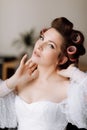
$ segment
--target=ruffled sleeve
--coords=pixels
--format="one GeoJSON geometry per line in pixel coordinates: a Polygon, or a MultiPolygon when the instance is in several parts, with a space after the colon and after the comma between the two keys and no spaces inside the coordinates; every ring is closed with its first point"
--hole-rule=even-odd
{"type": "Polygon", "coordinates": [[[74,79],[72,76],[71,83],[68,93],[67,105],[66,109],[66,113],[68,122],[72,123],[72,124],[77,126],[79,128],[86,128],[87,130],[87,73],[82,72],[83,75],[79,75],[80,74],[81,74],[79,70],[77,71],[78,73],[78,76],[77,74],[75,75],[74,73],[74,79]],[[78,78],[75,78],[76,77],[78,78]]]}
{"type": "Polygon", "coordinates": [[[8,94],[12,91],[13,91],[13,89],[9,89],[7,86],[6,81],[4,81],[0,79],[0,97],[3,97],[8,94]]]}
{"type": "Polygon", "coordinates": [[[0,128],[6,128],[4,127],[11,128],[15,128],[17,125],[17,121],[15,109],[15,94],[12,92],[2,98],[0,98],[0,128]]]}

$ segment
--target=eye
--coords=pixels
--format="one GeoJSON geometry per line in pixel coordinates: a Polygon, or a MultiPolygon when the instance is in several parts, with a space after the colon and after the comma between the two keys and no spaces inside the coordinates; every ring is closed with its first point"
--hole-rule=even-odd
{"type": "Polygon", "coordinates": [[[55,48],[52,44],[48,44],[50,48],[54,49],[55,48]]]}
{"type": "Polygon", "coordinates": [[[43,41],[44,40],[44,36],[42,35],[41,34],[39,38],[41,38],[39,39],[43,41]]]}

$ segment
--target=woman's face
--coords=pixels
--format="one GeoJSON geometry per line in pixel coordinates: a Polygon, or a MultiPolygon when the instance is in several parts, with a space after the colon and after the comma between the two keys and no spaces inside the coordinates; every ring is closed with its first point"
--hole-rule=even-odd
{"type": "Polygon", "coordinates": [[[40,37],[37,41],[35,45],[34,50],[32,56],[32,60],[36,63],[42,65],[49,66],[53,66],[51,65],[57,66],[58,64],[58,55],[60,54],[61,50],[60,51],[61,45],[63,42],[63,38],[60,33],[59,33],[53,28],[51,28],[48,30],[42,35],[40,37]]]}

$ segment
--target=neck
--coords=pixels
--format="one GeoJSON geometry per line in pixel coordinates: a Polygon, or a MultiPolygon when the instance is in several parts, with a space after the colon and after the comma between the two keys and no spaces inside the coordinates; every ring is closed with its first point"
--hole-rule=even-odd
{"type": "Polygon", "coordinates": [[[58,75],[60,79],[60,77],[62,76],[60,76],[57,74],[57,70],[53,68],[55,67],[49,67],[51,68],[47,67],[38,66],[39,73],[38,80],[43,81],[48,81],[56,78],[57,77],[58,79],[58,75]]]}

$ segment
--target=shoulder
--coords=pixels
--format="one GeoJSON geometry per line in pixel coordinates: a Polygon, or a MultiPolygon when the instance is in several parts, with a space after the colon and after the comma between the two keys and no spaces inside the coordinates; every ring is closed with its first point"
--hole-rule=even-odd
{"type": "Polygon", "coordinates": [[[68,92],[70,85],[70,80],[68,79],[64,80],[62,80],[62,81],[57,83],[56,86],[56,91],[57,95],[58,95],[64,99],[68,97],[68,92]]]}

